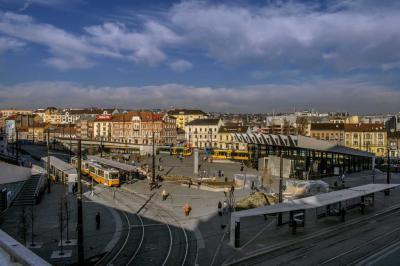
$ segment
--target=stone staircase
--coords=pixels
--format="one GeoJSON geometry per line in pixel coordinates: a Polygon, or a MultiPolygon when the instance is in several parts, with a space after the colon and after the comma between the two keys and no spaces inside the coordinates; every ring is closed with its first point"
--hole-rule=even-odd
{"type": "Polygon", "coordinates": [[[36,196],[37,187],[39,186],[39,182],[41,177],[41,175],[37,174],[39,175],[33,175],[27,180],[25,182],[21,190],[18,194],[13,203],[13,206],[28,206],[32,205],[36,203],[36,196]]]}

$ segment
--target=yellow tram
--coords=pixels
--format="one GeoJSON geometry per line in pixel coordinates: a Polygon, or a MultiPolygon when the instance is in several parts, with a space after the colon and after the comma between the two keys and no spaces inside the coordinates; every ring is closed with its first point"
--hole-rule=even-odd
{"type": "Polygon", "coordinates": [[[171,147],[170,152],[171,155],[183,154],[181,155],[185,156],[191,156],[192,154],[192,150],[190,148],[186,147],[171,147]]]}
{"type": "Polygon", "coordinates": [[[229,150],[217,149],[213,149],[211,152],[211,156],[213,159],[222,160],[230,160],[245,161],[249,160],[249,155],[248,151],[240,150],[229,150]]]}
{"type": "MultiPolygon", "coordinates": [[[[120,184],[120,174],[118,170],[101,164],[97,162],[89,160],[83,160],[81,163],[81,172],[86,175],[92,178],[98,183],[102,184],[106,186],[119,186],[120,184]]],[[[71,164],[77,167],[77,158],[75,157],[71,159],[71,164]]]]}

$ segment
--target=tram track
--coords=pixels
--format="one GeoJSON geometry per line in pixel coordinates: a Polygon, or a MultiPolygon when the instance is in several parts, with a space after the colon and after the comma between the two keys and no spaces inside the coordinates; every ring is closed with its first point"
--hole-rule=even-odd
{"type": "Polygon", "coordinates": [[[103,191],[110,192],[117,192],[118,197],[108,194],[108,200],[112,200],[116,202],[115,206],[123,207],[128,210],[117,210],[124,221],[124,229],[126,233],[124,238],[120,240],[118,245],[96,263],[96,265],[167,265],[189,265],[187,261],[189,250],[189,243],[188,236],[185,229],[180,225],[179,221],[164,208],[148,198],[128,192],[120,188],[113,191],[104,188],[103,191]],[[137,203],[140,202],[141,207],[136,212],[133,207],[121,200],[121,195],[128,200],[132,200],[137,203]],[[133,215],[135,218],[133,222],[133,215]]]}
{"type": "MultiPolygon", "coordinates": [[[[159,261],[158,265],[187,265],[187,259],[189,248],[189,242],[186,230],[181,226],[179,221],[172,215],[171,215],[169,210],[167,210],[155,202],[147,199],[144,205],[139,209],[145,213],[148,211],[152,212],[156,209],[158,211],[155,216],[162,224],[164,224],[168,232],[169,238],[168,250],[164,257],[164,259],[159,261]]],[[[145,198],[128,192],[121,189],[120,192],[123,194],[130,196],[135,196],[141,198],[145,201],[145,198]]],[[[151,230],[151,227],[148,229],[145,223],[146,230],[151,230]]],[[[143,257],[146,257],[146,252],[144,252],[143,257]]],[[[161,245],[166,248],[168,245],[161,245]]],[[[152,235],[152,232],[147,233],[152,235]]],[[[140,251],[139,254],[140,257],[140,251]]]]}
{"type": "MultiPolygon", "coordinates": [[[[144,237],[144,228],[142,218],[138,215],[134,213],[129,212],[129,210],[123,210],[117,209],[117,211],[121,217],[124,223],[122,230],[126,232],[124,239],[120,240],[116,246],[109,252],[103,256],[100,260],[95,263],[96,266],[105,265],[131,265],[138,253],[142,246],[144,237]],[[139,229],[140,232],[138,234],[135,229],[139,229]]],[[[116,200],[119,204],[127,208],[130,207],[118,200],[116,200]]],[[[103,200],[105,195],[103,192],[103,200]]]]}

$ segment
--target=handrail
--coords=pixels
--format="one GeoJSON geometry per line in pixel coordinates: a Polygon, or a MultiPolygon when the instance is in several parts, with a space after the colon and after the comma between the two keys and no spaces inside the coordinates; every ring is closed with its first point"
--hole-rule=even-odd
{"type": "Polygon", "coordinates": [[[20,264],[25,265],[46,266],[50,266],[50,264],[40,257],[24,246],[6,233],[0,229],[0,247],[7,252],[10,257],[18,261],[20,264]]]}
{"type": "Polygon", "coordinates": [[[39,180],[35,189],[34,195],[35,199],[37,198],[40,193],[42,187],[43,187],[45,180],[45,175],[43,174],[39,174],[40,176],[39,180]]]}

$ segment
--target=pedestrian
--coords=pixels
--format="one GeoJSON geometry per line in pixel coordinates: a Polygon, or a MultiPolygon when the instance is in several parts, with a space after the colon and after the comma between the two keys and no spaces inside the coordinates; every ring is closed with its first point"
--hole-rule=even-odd
{"type": "Polygon", "coordinates": [[[219,168],[218,173],[218,177],[221,177],[221,170],[219,168]]]}
{"type": "Polygon", "coordinates": [[[343,173],[341,177],[342,187],[346,186],[345,185],[345,174],[343,173]]]}
{"type": "Polygon", "coordinates": [[[344,222],[345,222],[345,218],[346,212],[345,208],[342,208],[341,211],[340,215],[341,213],[341,221],[344,222]]]}
{"type": "Polygon", "coordinates": [[[221,171],[221,176],[223,179],[224,175],[224,171],[221,171]]]}
{"type": "Polygon", "coordinates": [[[163,189],[162,194],[162,198],[164,202],[167,198],[169,194],[168,191],[167,193],[165,189],[163,189]]]}
{"type": "Polygon", "coordinates": [[[360,208],[361,214],[364,214],[365,207],[365,203],[363,202],[360,203],[360,208]]]}
{"type": "Polygon", "coordinates": [[[96,229],[99,230],[100,229],[100,225],[101,219],[100,214],[98,211],[95,218],[96,222],[96,229]]]}
{"type": "Polygon", "coordinates": [[[226,201],[224,201],[223,204],[223,214],[227,214],[228,209],[228,205],[226,201]]]}
{"type": "Polygon", "coordinates": [[[191,188],[192,183],[192,179],[189,179],[188,188],[191,188]]]}
{"type": "Polygon", "coordinates": [[[191,209],[190,205],[186,202],[183,208],[185,216],[189,216],[191,209]]]}
{"type": "Polygon", "coordinates": [[[243,172],[244,168],[243,164],[242,166],[241,164],[240,171],[243,172]]]}
{"type": "Polygon", "coordinates": [[[219,216],[222,216],[222,204],[219,200],[218,205],[218,212],[219,216]]]}

